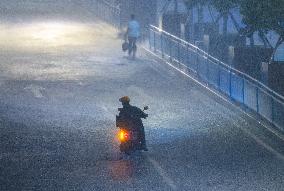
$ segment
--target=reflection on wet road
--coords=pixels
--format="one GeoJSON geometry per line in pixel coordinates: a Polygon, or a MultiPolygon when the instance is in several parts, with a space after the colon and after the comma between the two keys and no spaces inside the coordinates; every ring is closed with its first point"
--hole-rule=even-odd
{"type": "Polygon", "coordinates": [[[0,45],[2,49],[11,50],[29,51],[33,52],[48,51],[57,51],[63,48],[73,47],[87,45],[91,45],[97,43],[99,37],[96,34],[95,27],[96,29],[97,25],[87,24],[82,24],[74,22],[63,22],[57,21],[53,22],[47,21],[48,22],[42,21],[43,22],[29,23],[17,24],[13,25],[9,24],[4,24],[0,25],[0,45]]]}

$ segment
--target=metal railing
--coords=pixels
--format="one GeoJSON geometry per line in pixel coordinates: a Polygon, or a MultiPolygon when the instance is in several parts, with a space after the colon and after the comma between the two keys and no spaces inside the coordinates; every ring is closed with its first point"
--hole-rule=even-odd
{"type": "Polygon", "coordinates": [[[95,0],[93,1],[94,9],[94,13],[97,17],[114,26],[119,29],[121,26],[121,11],[119,7],[115,6],[104,0],[95,0]]]}
{"type": "Polygon", "coordinates": [[[210,55],[196,46],[164,31],[154,26],[150,26],[149,33],[149,47],[152,52],[159,54],[170,62],[177,63],[180,68],[194,72],[199,79],[230,98],[235,101],[242,104],[248,108],[256,112],[282,130],[284,130],[284,97],[280,95],[252,77],[233,68],[210,55]]]}

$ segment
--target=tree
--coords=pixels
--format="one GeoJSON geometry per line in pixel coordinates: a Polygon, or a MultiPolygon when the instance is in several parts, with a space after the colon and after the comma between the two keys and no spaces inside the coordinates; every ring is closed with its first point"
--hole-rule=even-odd
{"type": "Polygon", "coordinates": [[[184,2],[188,10],[189,11],[193,9],[194,7],[198,7],[198,23],[202,23],[203,21],[203,6],[211,0],[184,0],[184,2]]]}
{"type": "Polygon", "coordinates": [[[277,49],[284,41],[284,24],[283,26],[284,18],[284,0],[270,0],[272,1],[264,0],[241,0],[240,7],[241,14],[243,15],[243,22],[246,26],[243,32],[246,36],[252,36],[257,31],[263,39],[264,44],[270,46],[273,50],[270,62],[272,62],[277,49]],[[269,31],[273,31],[278,34],[279,37],[274,47],[265,36],[269,31]]]}
{"type": "Polygon", "coordinates": [[[228,27],[228,22],[229,16],[230,16],[236,27],[239,32],[239,27],[233,15],[230,11],[230,10],[239,6],[239,4],[240,0],[211,0],[211,3],[210,3],[220,14],[217,21],[216,22],[222,17],[223,17],[223,34],[226,35],[228,30],[227,25],[228,27]]]}
{"type": "Polygon", "coordinates": [[[219,15],[216,20],[214,18],[214,22],[216,23],[221,19],[219,18],[223,18],[223,34],[227,34],[227,29],[229,16],[231,18],[238,32],[240,31],[240,28],[234,16],[231,12],[231,9],[238,7],[239,5],[240,0],[184,0],[185,3],[188,9],[189,10],[190,10],[194,7],[199,7],[198,10],[198,20],[199,24],[201,22],[203,17],[202,16],[200,12],[202,12],[202,6],[206,5],[206,3],[209,7],[214,7],[219,13],[219,15]]]}
{"type": "Polygon", "coordinates": [[[196,7],[197,7],[197,22],[200,23],[198,24],[203,23],[203,6],[207,4],[210,0],[184,0],[184,2],[187,8],[188,15],[186,23],[186,26],[189,22],[190,23],[189,32],[190,40],[193,40],[194,38],[194,28],[193,30],[194,25],[193,18],[194,20],[193,8],[196,7]]]}

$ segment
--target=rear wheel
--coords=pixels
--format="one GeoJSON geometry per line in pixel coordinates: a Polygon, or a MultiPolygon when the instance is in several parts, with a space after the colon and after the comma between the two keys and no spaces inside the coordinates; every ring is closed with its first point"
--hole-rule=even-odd
{"type": "Polygon", "coordinates": [[[131,144],[128,142],[124,143],[121,143],[120,146],[120,151],[123,152],[127,153],[128,151],[128,154],[131,150],[131,144]]]}

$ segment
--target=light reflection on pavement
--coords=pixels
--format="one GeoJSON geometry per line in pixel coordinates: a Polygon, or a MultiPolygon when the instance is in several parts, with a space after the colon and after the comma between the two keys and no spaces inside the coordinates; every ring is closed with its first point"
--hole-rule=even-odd
{"type": "Polygon", "coordinates": [[[95,31],[96,25],[86,24],[82,24],[74,22],[58,22],[56,21],[52,22],[46,21],[48,22],[44,22],[17,24],[13,25],[9,24],[4,24],[0,25],[0,45],[2,49],[11,50],[18,50],[34,52],[50,51],[65,48],[77,46],[90,45],[101,42],[98,40],[98,36],[95,31]]]}

